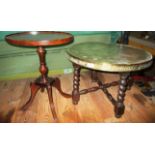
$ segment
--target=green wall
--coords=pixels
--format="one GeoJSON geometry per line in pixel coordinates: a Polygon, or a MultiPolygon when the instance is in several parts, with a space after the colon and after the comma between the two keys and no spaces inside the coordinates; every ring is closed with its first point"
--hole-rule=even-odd
{"type": "MultiPolygon", "coordinates": [[[[39,75],[39,70],[38,72],[39,64],[38,57],[36,53],[36,49],[34,48],[27,48],[17,47],[7,44],[4,39],[5,35],[7,35],[11,33],[15,33],[15,31],[0,31],[0,80],[20,79],[23,78],[35,77],[39,75]]],[[[115,43],[119,36],[120,36],[120,32],[113,32],[105,31],[107,32],[101,31],[71,31],[75,38],[73,43],[69,45],[60,47],[51,48],[46,48],[47,52],[46,59],[47,57],[47,62],[49,70],[49,74],[51,75],[56,74],[61,74],[68,73],[72,72],[72,67],[71,63],[67,60],[67,57],[66,52],[68,48],[74,44],[81,42],[93,41],[109,43],[115,43]]]]}

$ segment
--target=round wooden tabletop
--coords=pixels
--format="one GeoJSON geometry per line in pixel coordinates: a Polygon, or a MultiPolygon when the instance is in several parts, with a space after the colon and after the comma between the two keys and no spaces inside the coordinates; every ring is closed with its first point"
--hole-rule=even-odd
{"type": "Polygon", "coordinates": [[[72,42],[74,38],[71,34],[63,32],[59,32],[43,31],[36,31],[32,32],[24,32],[12,34],[5,37],[5,40],[9,43],[18,46],[26,46],[30,47],[47,46],[55,46],[68,44],[72,42]]]}
{"type": "Polygon", "coordinates": [[[141,70],[151,66],[152,62],[152,55],[149,53],[143,50],[131,47],[126,45],[112,44],[106,44],[95,42],[89,42],[87,43],[80,43],[75,45],[70,48],[68,52],[70,61],[71,61],[84,67],[88,68],[102,71],[117,72],[124,72],[141,70]]]}

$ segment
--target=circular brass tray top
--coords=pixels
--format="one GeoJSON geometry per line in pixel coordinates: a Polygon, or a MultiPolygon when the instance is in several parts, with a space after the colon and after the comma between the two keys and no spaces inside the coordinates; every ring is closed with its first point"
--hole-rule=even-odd
{"type": "Polygon", "coordinates": [[[126,45],[112,44],[107,44],[95,42],[89,42],[87,43],[80,43],[73,46],[68,50],[69,60],[74,63],[84,67],[96,70],[112,72],[121,72],[136,71],[144,69],[150,67],[152,64],[152,56],[150,53],[140,49],[134,48],[131,47],[126,45]]]}
{"type": "Polygon", "coordinates": [[[45,46],[51,46],[64,45],[72,42],[73,40],[73,36],[71,34],[63,32],[54,32],[46,31],[35,31],[33,32],[23,32],[9,35],[5,37],[5,40],[9,43],[18,46],[26,46],[30,47],[45,46]]]}

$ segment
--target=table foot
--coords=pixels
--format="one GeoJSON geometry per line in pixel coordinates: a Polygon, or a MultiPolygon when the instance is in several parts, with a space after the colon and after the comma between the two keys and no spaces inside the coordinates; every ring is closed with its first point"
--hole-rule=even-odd
{"type": "Polygon", "coordinates": [[[125,106],[123,104],[123,103],[122,103],[118,105],[117,103],[117,107],[116,105],[114,109],[115,113],[115,117],[117,118],[119,118],[124,114],[125,106]]]}
{"type": "Polygon", "coordinates": [[[61,83],[59,79],[60,78],[49,78],[47,77],[46,81],[48,82],[44,83],[41,77],[40,77],[36,79],[35,82],[30,84],[31,91],[31,95],[30,98],[24,106],[22,106],[21,110],[25,111],[29,108],[33,101],[39,89],[42,91],[40,92],[44,92],[45,88],[47,90],[50,106],[53,117],[56,121],[57,117],[57,116],[53,100],[52,90],[52,86],[56,88],[60,93],[61,95],[66,97],[67,98],[71,98],[72,95],[70,94],[64,93],[61,88],[61,83]]]}
{"type": "Polygon", "coordinates": [[[30,86],[31,90],[31,94],[30,98],[25,105],[21,107],[21,110],[25,111],[29,108],[33,101],[37,93],[40,88],[36,83],[31,83],[30,86]]]}
{"type": "Polygon", "coordinates": [[[120,80],[119,90],[118,92],[117,101],[115,105],[114,112],[115,110],[115,115],[118,119],[119,118],[124,114],[125,107],[124,104],[125,94],[128,87],[128,83],[129,73],[123,73],[122,75],[121,73],[120,80]]]}

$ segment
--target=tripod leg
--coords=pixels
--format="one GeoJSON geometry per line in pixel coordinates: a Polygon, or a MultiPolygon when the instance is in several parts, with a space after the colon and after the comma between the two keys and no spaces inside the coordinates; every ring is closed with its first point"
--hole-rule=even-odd
{"type": "Polygon", "coordinates": [[[38,91],[40,87],[36,84],[35,83],[31,83],[30,85],[31,91],[31,95],[29,99],[25,105],[23,106],[22,106],[21,110],[25,111],[26,110],[27,110],[32,103],[34,99],[34,98],[36,95],[36,94],[38,91]]]}
{"type": "Polygon", "coordinates": [[[61,88],[61,83],[59,78],[55,78],[53,84],[52,83],[53,87],[55,87],[61,94],[61,95],[67,98],[71,98],[71,95],[63,92],[63,90],[61,88]]]}
{"type": "Polygon", "coordinates": [[[57,119],[57,115],[55,109],[55,107],[53,101],[52,88],[51,84],[50,86],[49,84],[46,89],[47,89],[48,95],[50,106],[52,113],[54,119],[57,119]]]}

